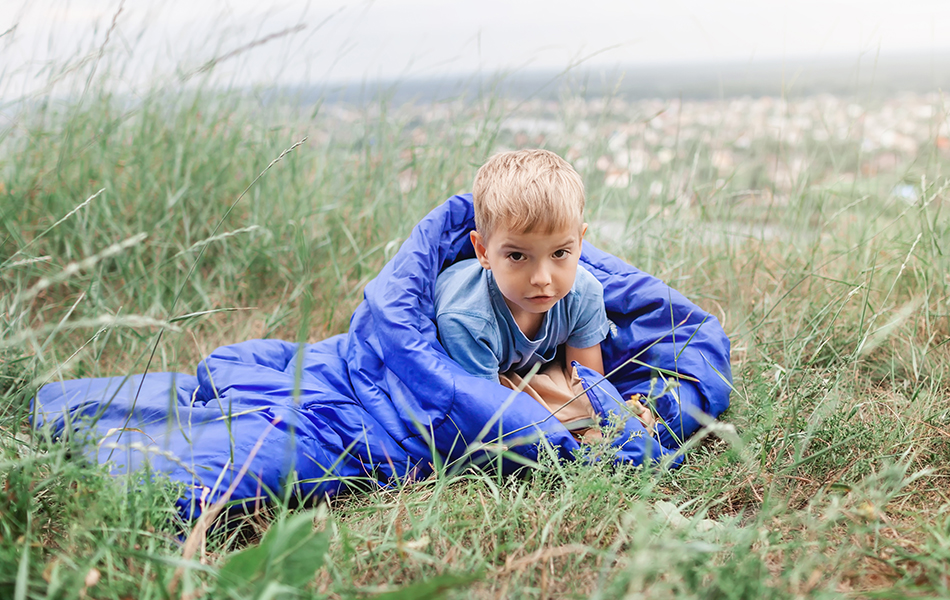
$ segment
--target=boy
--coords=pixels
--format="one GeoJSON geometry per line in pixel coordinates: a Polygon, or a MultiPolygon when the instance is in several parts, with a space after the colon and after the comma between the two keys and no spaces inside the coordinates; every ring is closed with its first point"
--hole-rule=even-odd
{"type": "Polygon", "coordinates": [[[587,224],[582,220],[585,201],[582,179],[564,159],[546,150],[524,150],[493,155],[476,173],[473,190],[476,229],[470,234],[477,258],[456,263],[438,275],[435,294],[437,327],[441,342],[447,353],[470,373],[515,388],[536,362],[548,366],[532,379],[526,391],[566,423],[595,416],[585,395],[571,402],[582,391],[570,367],[573,360],[603,375],[603,362],[600,345],[609,332],[601,284],[578,263],[587,224]]]}

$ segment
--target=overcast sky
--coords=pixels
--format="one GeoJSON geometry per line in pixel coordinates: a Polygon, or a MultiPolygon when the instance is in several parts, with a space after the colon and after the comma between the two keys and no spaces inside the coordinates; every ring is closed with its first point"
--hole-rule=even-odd
{"type": "MultiPolygon", "coordinates": [[[[270,2],[255,0],[126,0],[105,51],[111,58],[129,66],[123,76],[132,79],[193,72],[215,57],[220,57],[258,41],[262,43],[233,54],[214,69],[220,76],[255,83],[309,83],[317,81],[398,78],[533,68],[565,68],[580,61],[590,66],[638,65],[677,62],[743,61],[754,62],[778,58],[825,57],[864,59],[912,52],[926,53],[950,51],[950,3],[946,0],[795,0],[587,0],[579,3],[554,0],[380,0],[373,2],[353,0],[281,0],[270,2]],[[297,26],[295,33],[273,36],[297,26]]],[[[49,64],[64,65],[99,49],[120,5],[120,0],[0,0],[0,75],[8,85],[16,78],[49,78],[49,64]]]]}

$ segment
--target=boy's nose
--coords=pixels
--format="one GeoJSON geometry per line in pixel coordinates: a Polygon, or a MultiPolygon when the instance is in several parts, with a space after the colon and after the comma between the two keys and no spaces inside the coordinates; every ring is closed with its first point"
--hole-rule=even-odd
{"type": "Polygon", "coordinates": [[[543,287],[549,284],[551,281],[550,273],[545,267],[540,267],[535,269],[530,280],[531,284],[537,287],[543,287]]]}

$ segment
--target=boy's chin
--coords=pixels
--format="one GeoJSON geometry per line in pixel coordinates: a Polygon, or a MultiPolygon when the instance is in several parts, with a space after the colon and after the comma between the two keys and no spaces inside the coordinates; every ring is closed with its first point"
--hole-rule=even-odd
{"type": "Polygon", "coordinates": [[[547,312],[559,300],[555,297],[549,297],[547,298],[538,300],[530,299],[526,299],[520,304],[522,309],[530,313],[538,314],[547,312]]]}

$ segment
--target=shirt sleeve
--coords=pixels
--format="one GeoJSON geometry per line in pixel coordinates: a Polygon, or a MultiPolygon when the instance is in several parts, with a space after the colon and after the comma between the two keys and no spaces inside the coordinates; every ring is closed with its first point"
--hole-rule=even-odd
{"type": "Polygon", "coordinates": [[[587,348],[600,343],[607,337],[610,329],[609,322],[607,318],[603,295],[603,288],[599,281],[585,269],[578,267],[575,285],[576,296],[573,308],[576,317],[574,321],[575,325],[566,343],[573,348],[587,348]]]}
{"type": "Polygon", "coordinates": [[[471,374],[477,377],[498,382],[499,360],[491,346],[491,341],[485,333],[487,324],[482,318],[458,313],[440,314],[437,318],[437,326],[439,338],[448,355],[471,374]]]}

